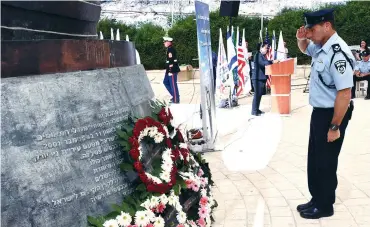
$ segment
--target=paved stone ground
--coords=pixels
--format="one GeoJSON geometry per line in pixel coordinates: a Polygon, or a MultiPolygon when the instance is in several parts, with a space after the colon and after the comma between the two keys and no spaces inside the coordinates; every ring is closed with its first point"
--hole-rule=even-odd
{"type": "MultiPolygon", "coordinates": [[[[232,135],[223,135],[221,139],[226,145],[222,151],[206,153],[205,157],[210,164],[215,183],[214,193],[219,205],[214,214],[216,221],[212,226],[217,227],[320,227],[370,227],[370,221],[370,112],[370,102],[359,98],[355,100],[355,111],[346,132],[346,136],[339,159],[337,199],[335,206],[335,216],[318,220],[306,220],[301,218],[296,210],[297,205],[306,201],[311,198],[307,188],[306,164],[309,128],[309,120],[312,108],[308,104],[308,95],[302,92],[303,86],[295,86],[306,82],[303,78],[298,78],[292,81],[294,87],[292,93],[292,116],[282,118],[267,114],[263,117],[253,119],[249,117],[251,97],[241,99],[240,103],[244,110],[241,116],[245,116],[247,121],[240,125],[235,118],[223,119],[227,124],[237,123],[232,135]],[[261,148],[253,136],[259,133],[266,134],[265,143],[261,148]]],[[[179,84],[182,103],[199,103],[199,80],[179,84]]],[[[161,83],[162,78],[154,78],[149,75],[155,95],[160,98],[170,98],[161,83]]],[[[263,110],[269,111],[269,96],[263,96],[262,101],[263,110]]]]}

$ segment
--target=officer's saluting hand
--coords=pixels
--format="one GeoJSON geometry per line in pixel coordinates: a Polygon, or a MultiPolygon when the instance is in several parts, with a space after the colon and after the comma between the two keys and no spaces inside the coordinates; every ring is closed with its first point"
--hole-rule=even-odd
{"type": "Polygon", "coordinates": [[[314,108],[311,117],[307,167],[308,185],[312,198],[309,202],[298,206],[297,209],[303,218],[314,219],[331,216],[334,214],[333,204],[335,203],[335,192],[337,185],[337,172],[338,158],[342,145],[345,136],[345,132],[352,113],[353,107],[351,99],[351,89],[353,85],[353,69],[355,62],[354,58],[349,47],[337,33],[334,26],[334,9],[326,9],[318,11],[304,14],[305,18],[305,26],[300,27],[296,32],[297,44],[302,53],[306,54],[312,57],[310,81],[309,103],[314,108]]]}

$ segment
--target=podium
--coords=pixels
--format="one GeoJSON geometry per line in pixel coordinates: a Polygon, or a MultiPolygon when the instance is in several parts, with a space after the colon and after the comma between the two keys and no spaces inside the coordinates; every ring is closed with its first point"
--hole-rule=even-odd
{"type": "Polygon", "coordinates": [[[281,115],[291,115],[291,76],[294,72],[295,62],[293,58],[290,58],[274,64],[266,66],[265,69],[266,75],[271,75],[271,113],[277,113],[281,115]]]}

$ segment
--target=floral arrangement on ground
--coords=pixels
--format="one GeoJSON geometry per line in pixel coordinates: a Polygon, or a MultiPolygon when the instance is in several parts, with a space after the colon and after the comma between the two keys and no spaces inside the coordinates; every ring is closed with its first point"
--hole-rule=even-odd
{"type": "Polygon", "coordinates": [[[157,100],[151,102],[152,114],[144,118],[130,117],[117,132],[119,140],[117,142],[121,145],[125,162],[121,164],[121,170],[126,171],[134,171],[137,175],[136,189],[131,195],[127,196],[120,205],[116,204],[112,205],[113,211],[104,216],[94,217],[88,216],[89,226],[102,227],[207,227],[213,222],[212,211],[218,205],[212,196],[211,187],[213,183],[209,166],[199,153],[194,153],[189,149],[186,137],[180,129],[173,126],[173,117],[169,107],[164,103],[157,100]]]}

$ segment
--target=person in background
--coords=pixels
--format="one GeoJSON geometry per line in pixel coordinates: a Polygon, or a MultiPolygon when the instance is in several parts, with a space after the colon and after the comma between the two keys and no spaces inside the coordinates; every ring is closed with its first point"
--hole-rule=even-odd
{"type": "Polygon", "coordinates": [[[369,50],[367,42],[365,40],[361,40],[360,45],[360,49],[357,51],[356,58],[357,61],[361,61],[362,59],[362,52],[367,51],[365,50],[369,50]]]}
{"type": "Polygon", "coordinates": [[[287,42],[284,42],[285,54],[285,59],[288,59],[289,55],[288,54],[288,49],[286,43],[287,42]]]}
{"type": "Polygon", "coordinates": [[[164,42],[164,46],[167,48],[166,57],[166,69],[165,76],[163,82],[163,83],[168,91],[171,95],[172,96],[171,101],[173,103],[179,103],[180,101],[179,92],[177,82],[177,76],[180,71],[179,65],[177,57],[177,53],[175,49],[172,44],[173,39],[170,37],[163,37],[164,42]]]}
{"type": "Polygon", "coordinates": [[[260,116],[264,113],[260,110],[259,110],[261,98],[264,93],[265,85],[267,80],[267,76],[265,74],[265,66],[278,62],[278,60],[271,61],[266,59],[266,54],[269,48],[269,44],[268,43],[264,43],[262,44],[258,44],[257,49],[260,51],[256,53],[254,60],[254,67],[255,73],[253,74],[251,79],[254,87],[254,96],[252,106],[252,110],[251,114],[255,116],[260,116]]]}
{"type": "Polygon", "coordinates": [[[361,81],[366,80],[368,83],[367,94],[365,98],[365,100],[369,100],[370,98],[370,60],[369,62],[370,56],[370,50],[364,50],[361,55],[362,59],[355,67],[354,75],[353,76],[353,83],[354,85],[351,92],[352,99],[355,98],[356,82],[357,81],[361,81]]]}

